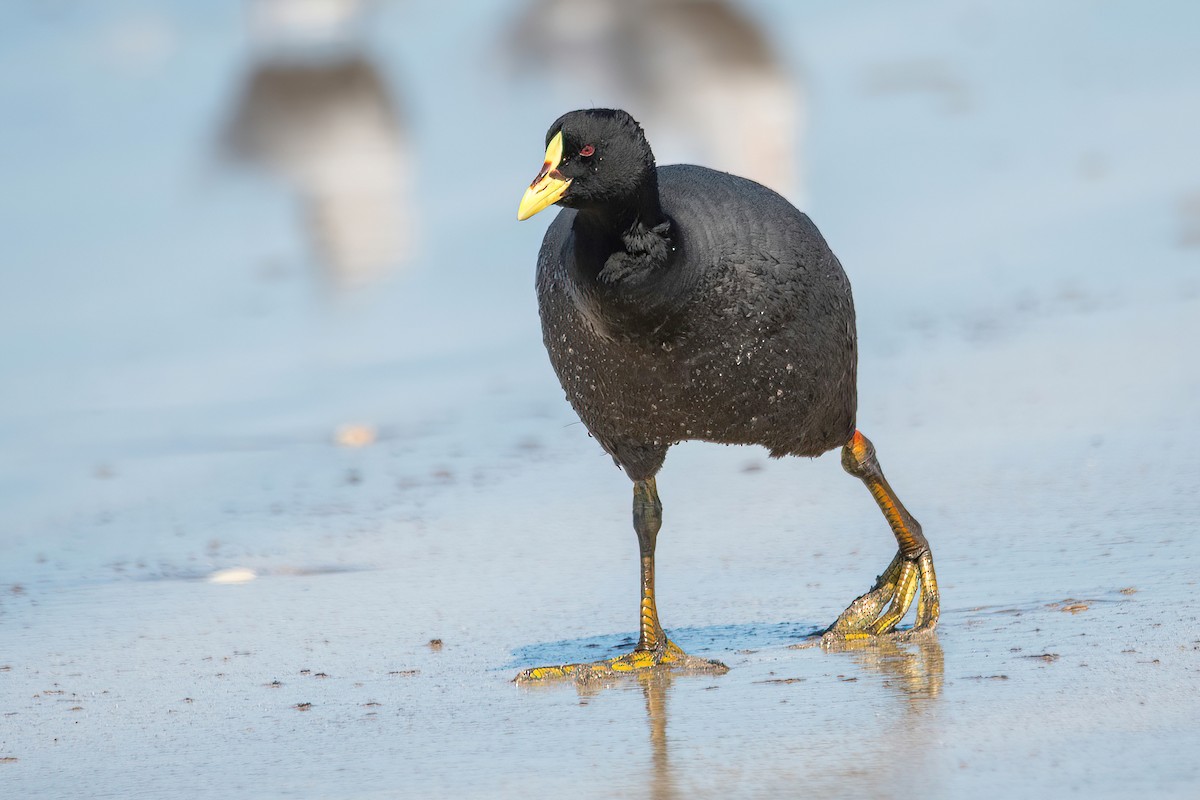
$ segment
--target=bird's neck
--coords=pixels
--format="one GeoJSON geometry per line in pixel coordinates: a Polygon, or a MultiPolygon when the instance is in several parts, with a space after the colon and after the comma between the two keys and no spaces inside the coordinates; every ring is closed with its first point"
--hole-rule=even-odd
{"type": "Polygon", "coordinates": [[[611,285],[639,281],[661,270],[669,261],[674,248],[670,221],[661,208],[656,177],[652,176],[638,188],[636,195],[622,203],[579,210],[575,219],[576,255],[587,263],[581,265],[597,282],[611,285]]]}

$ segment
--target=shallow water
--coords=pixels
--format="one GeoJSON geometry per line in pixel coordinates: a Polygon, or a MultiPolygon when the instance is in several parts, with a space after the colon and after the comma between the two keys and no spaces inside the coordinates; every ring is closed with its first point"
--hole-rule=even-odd
{"type": "MultiPolygon", "coordinates": [[[[525,666],[611,656],[636,636],[637,551],[629,520],[629,486],[573,417],[542,353],[531,282],[545,219],[514,223],[518,195],[537,167],[544,128],[567,107],[610,100],[512,64],[518,9],[476,4],[456,20],[413,4],[386,4],[357,35],[395,106],[387,203],[400,202],[408,244],[387,263],[339,262],[307,208],[325,184],[224,162],[220,144],[244,84],[266,52],[245,33],[239,4],[87,7],[13,3],[0,10],[2,151],[8,155],[0,207],[6,230],[0,301],[0,785],[10,797],[332,797],[683,796],[1194,797],[1200,789],[1200,602],[1197,598],[1200,288],[1190,200],[1200,189],[1193,151],[1200,127],[1192,6],[1159,17],[1080,4],[873,4],[849,9],[757,3],[738,8],[757,24],[796,97],[796,165],[779,185],[804,201],[852,276],[861,323],[860,425],[875,442],[888,477],[930,535],[942,584],[943,617],[935,640],[836,652],[790,647],[827,623],[887,565],[894,545],[868,494],[829,457],[771,462],[762,451],[689,444],[673,450],[659,479],[665,520],[658,553],[659,607],[668,630],[689,652],[728,663],[725,676],[658,676],[599,687],[514,687],[510,679],[525,666]],[[367,425],[376,441],[360,448],[336,445],[339,426],[367,425]],[[214,573],[252,570],[245,583],[213,583],[214,573]]],[[[680,156],[716,144],[673,131],[666,146],[680,156]]],[[[625,103],[619,80],[601,90],[625,103]]]]}

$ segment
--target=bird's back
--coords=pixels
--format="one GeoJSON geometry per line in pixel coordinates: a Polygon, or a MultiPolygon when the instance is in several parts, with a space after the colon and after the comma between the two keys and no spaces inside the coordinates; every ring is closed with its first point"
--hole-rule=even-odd
{"type": "Polygon", "coordinates": [[[854,314],[849,282],[836,258],[810,219],[777,194],[751,181],[699,167],[680,165],[658,169],[659,193],[676,249],[670,262],[646,281],[610,284],[599,279],[575,257],[574,210],[562,210],[547,232],[539,258],[537,284],[546,348],[570,402],[593,435],[634,479],[656,472],[670,444],[693,438],[726,444],[763,444],[775,455],[817,455],[845,443],[854,432],[856,400],[856,355],[854,314]]]}

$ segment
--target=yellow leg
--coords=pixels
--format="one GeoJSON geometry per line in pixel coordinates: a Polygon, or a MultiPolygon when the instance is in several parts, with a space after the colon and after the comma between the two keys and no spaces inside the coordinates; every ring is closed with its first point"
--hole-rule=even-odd
{"type": "Polygon", "coordinates": [[[688,671],[724,673],[728,668],[720,663],[690,656],[667,638],[660,624],[655,601],[654,580],[654,557],[657,535],[661,527],[661,502],[657,494],[655,479],[651,477],[634,483],[633,519],[641,550],[641,593],[638,646],[630,653],[603,661],[531,668],[522,672],[514,679],[517,683],[549,680],[570,677],[580,681],[609,677],[662,667],[688,671]]]}
{"type": "Polygon", "coordinates": [[[905,508],[889,485],[879,465],[873,445],[861,432],[856,431],[850,442],[843,448],[842,463],[847,472],[862,480],[881,509],[898,542],[899,552],[869,592],[856,599],[823,634],[825,641],[842,641],[880,636],[907,637],[934,629],[940,613],[940,601],[931,552],[919,524],[905,508]],[[896,626],[906,615],[916,597],[917,601],[916,621],[912,629],[897,633],[896,626]]]}

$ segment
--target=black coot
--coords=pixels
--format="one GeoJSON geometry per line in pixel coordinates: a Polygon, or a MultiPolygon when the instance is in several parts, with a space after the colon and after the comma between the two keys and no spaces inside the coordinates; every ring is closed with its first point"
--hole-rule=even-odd
{"type": "Polygon", "coordinates": [[[654,603],[653,557],[662,513],[654,478],[672,444],[685,440],[764,445],[773,456],[815,456],[841,446],[844,469],[865,481],[898,539],[899,553],[870,592],[857,599],[824,634],[827,639],[906,635],[934,628],[940,609],[931,553],[919,526],[887,485],[870,443],[856,428],[856,333],[850,285],[842,267],[811,220],[776,193],[752,181],[697,166],[679,165],[658,168],[640,125],[620,110],[594,109],[569,112],[549,127],[544,165],[523,197],[517,217],[523,221],[552,204],[564,206],[545,236],[538,259],[537,286],[545,346],[568,399],[589,431],[634,482],[633,518],[642,553],[642,593],[639,643],[633,653],[605,662],[527,669],[518,680],[634,670],[665,664],[704,667],[665,638],[654,603]],[[919,595],[916,624],[902,635],[894,629],[919,595]]]}

